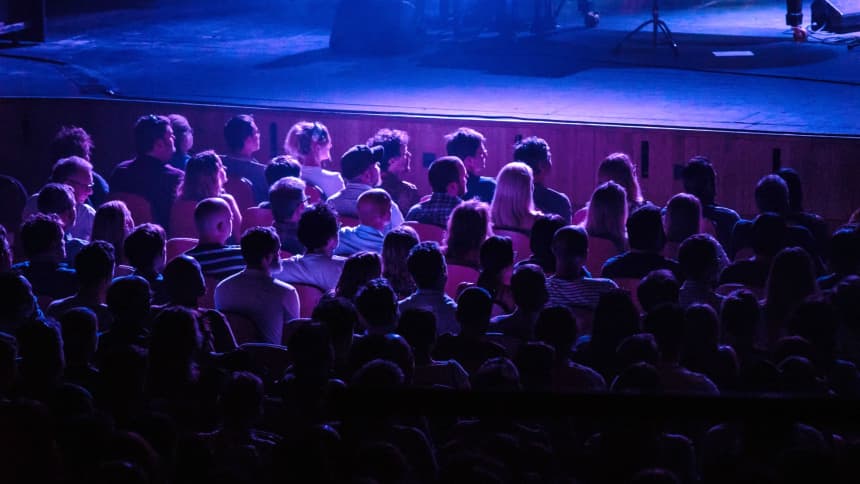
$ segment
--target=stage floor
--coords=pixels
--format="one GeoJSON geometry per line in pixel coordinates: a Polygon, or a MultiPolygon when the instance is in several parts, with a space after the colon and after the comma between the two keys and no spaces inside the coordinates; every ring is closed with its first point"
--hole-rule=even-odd
{"type": "MultiPolygon", "coordinates": [[[[624,14],[603,10],[599,27],[586,30],[580,22],[540,37],[523,32],[509,42],[489,33],[465,40],[432,30],[421,51],[393,57],[354,57],[337,55],[328,50],[328,27],[317,19],[307,23],[309,8],[288,9],[301,2],[293,0],[278,9],[272,1],[249,7],[248,2],[190,3],[161,0],[146,8],[50,17],[46,44],[15,46],[0,44],[0,97],[89,97],[171,101],[373,113],[506,119],[854,136],[860,135],[860,49],[848,50],[839,37],[820,36],[805,43],[795,43],[784,24],[785,2],[774,0],[753,4],[714,2],[662,11],[681,48],[677,59],[668,46],[651,47],[650,32],[637,35],[616,56],[611,50],[624,35],[650,16],[650,9],[624,14]],[[741,52],[742,56],[719,56],[714,53],[741,52]]],[[[575,2],[568,2],[566,18],[574,19],[575,2]]],[[[811,18],[806,4],[805,19],[811,18]]]]}

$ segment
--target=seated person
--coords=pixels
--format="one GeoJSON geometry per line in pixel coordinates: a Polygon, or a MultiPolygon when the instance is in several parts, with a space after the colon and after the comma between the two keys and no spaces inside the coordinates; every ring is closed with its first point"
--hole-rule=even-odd
{"type": "Polygon", "coordinates": [[[827,254],[830,233],[828,230],[827,224],[821,216],[804,210],[802,186],[800,176],[796,170],[786,167],[777,171],[777,175],[785,181],[788,187],[789,193],[789,207],[788,211],[785,215],[787,220],[790,224],[804,227],[809,230],[816,243],[816,248],[819,254],[827,254]]]}
{"type": "Polygon", "coordinates": [[[682,179],[685,192],[695,196],[701,204],[701,214],[703,218],[712,223],[715,229],[717,239],[725,249],[730,247],[732,232],[735,224],[740,218],[738,214],[730,208],[718,205],[715,200],[716,196],[716,173],[709,159],[703,156],[694,156],[686,164],[682,172],[682,179]]]}
{"type": "Polygon", "coordinates": [[[551,374],[553,391],[562,392],[589,391],[606,391],[606,383],[603,377],[595,370],[587,366],[574,362],[571,358],[571,350],[577,339],[578,330],[576,318],[567,307],[559,306],[550,306],[539,311],[533,329],[534,339],[544,342],[555,349],[555,360],[551,374]]]}
{"type": "Polygon", "coordinates": [[[840,283],[842,279],[852,275],[857,275],[860,270],[860,235],[856,226],[852,227],[849,226],[838,229],[833,235],[830,246],[828,266],[830,273],[818,279],[819,288],[823,290],[830,290],[840,283]]]}
{"type": "Polygon", "coordinates": [[[62,334],[64,362],[63,381],[77,385],[87,389],[91,393],[97,394],[100,380],[99,370],[93,365],[97,348],[99,323],[96,314],[88,308],[82,307],[74,307],[57,319],[60,324],[62,334]]]}
{"type": "Polygon", "coordinates": [[[403,336],[411,346],[415,361],[415,365],[413,377],[413,385],[417,387],[436,387],[441,386],[453,389],[469,390],[469,376],[458,362],[454,360],[436,361],[432,356],[437,340],[436,317],[431,311],[420,309],[410,309],[403,312],[400,316],[397,332],[403,336]]]}
{"type": "MultiPolygon", "coordinates": [[[[517,264],[534,264],[542,268],[547,277],[555,272],[555,257],[552,252],[552,242],[555,232],[566,225],[561,216],[554,214],[540,215],[536,220],[532,228],[530,236],[530,249],[532,253],[531,257],[517,264]]],[[[591,274],[586,274],[589,278],[591,274]]]]}
{"type": "MultiPolygon", "coordinates": [[[[81,127],[70,125],[61,127],[51,141],[49,147],[49,163],[55,163],[62,159],[72,157],[79,157],[91,163],[91,153],[94,146],[91,136],[81,127]]],[[[90,188],[91,192],[87,202],[91,207],[96,208],[107,201],[107,195],[110,190],[107,181],[97,172],[91,169],[93,180],[90,188]]],[[[79,235],[75,237],[86,238],[79,235]]]]}
{"type": "Polygon", "coordinates": [[[385,190],[377,188],[367,190],[358,197],[358,216],[360,224],[354,227],[341,227],[338,236],[339,241],[334,253],[341,256],[348,256],[360,251],[373,251],[381,254],[384,238],[384,230],[391,220],[392,202],[390,196],[385,190]]]}
{"type": "Polygon", "coordinates": [[[136,345],[144,348],[148,347],[152,313],[152,293],[148,282],[142,277],[132,275],[115,278],[107,290],[106,302],[113,319],[111,327],[106,331],[100,334],[96,360],[103,361],[112,353],[120,350],[129,345],[136,345]]]}
{"type": "Polygon", "coordinates": [[[428,171],[428,177],[433,194],[427,201],[421,202],[411,207],[406,216],[406,220],[413,221],[424,224],[429,224],[444,228],[452,211],[462,202],[461,196],[466,192],[466,169],[458,157],[442,157],[433,162],[428,171]]]}
{"type": "Polygon", "coordinates": [[[99,331],[103,331],[110,327],[112,318],[105,302],[107,289],[113,277],[115,263],[113,247],[109,243],[102,241],[93,241],[81,250],[75,259],[75,269],[79,284],[79,289],[77,293],[69,297],[53,301],[46,310],[48,316],[58,319],[66,312],[74,308],[83,307],[93,311],[97,318],[99,331]]]}
{"type": "Polygon", "coordinates": [[[679,263],[686,278],[679,291],[679,305],[684,309],[694,304],[706,304],[719,313],[724,297],[715,292],[720,271],[719,252],[719,244],[710,234],[696,234],[683,241],[679,249],[679,263]]]}
{"type": "Polygon", "coordinates": [[[701,228],[702,222],[700,202],[694,196],[684,193],[678,193],[671,198],[664,209],[664,229],[667,240],[663,253],[669,259],[678,260],[678,253],[681,243],[689,237],[702,232],[701,228]]]}
{"type": "Polygon", "coordinates": [[[497,177],[498,183],[491,205],[491,217],[493,225],[495,231],[505,230],[517,232],[528,235],[536,219],[541,213],[534,208],[533,195],[533,185],[531,169],[525,163],[513,162],[506,165],[501,169],[497,177]]]}
{"type": "Polygon", "coordinates": [[[461,195],[464,201],[476,198],[486,203],[492,202],[497,182],[492,177],[479,176],[480,172],[486,168],[487,152],[485,145],[485,137],[479,132],[473,129],[463,127],[445,136],[447,156],[460,158],[468,175],[465,193],[461,195]]]}
{"type": "Polygon", "coordinates": [[[548,295],[546,285],[546,279],[542,270],[537,265],[525,264],[516,267],[511,277],[510,286],[512,294],[516,307],[512,313],[498,316],[492,319],[491,330],[525,341],[530,341],[534,339],[534,329],[537,319],[548,300],[548,295]]]}
{"type": "MultiPolygon", "coordinates": [[[[391,287],[384,278],[377,278],[369,281],[358,290],[355,299],[355,305],[360,317],[360,321],[364,328],[363,335],[383,335],[396,332],[397,326],[398,311],[396,295],[391,287]]],[[[360,344],[361,339],[355,342],[355,346],[360,344]]]]}
{"type": "Polygon", "coordinates": [[[133,270],[133,275],[139,276],[147,280],[153,293],[153,304],[165,304],[167,300],[163,279],[162,272],[166,264],[166,236],[163,228],[155,224],[141,224],[134,229],[124,242],[124,252],[133,270]]]}
{"type": "Polygon", "coordinates": [[[550,148],[547,142],[541,138],[533,136],[517,142],[514,148],[514,161],[524,162],[532,169],[534,180],[534,191],[533,198],[535,207],[540,211],[546,214],[555,214],[560,215],[567,225],[571,222],[572,210],[568,196],[561,192],[549,188],[545,184],[551,177],[553,168],[550,148]]]}
{"type": "MultiPolygon", "coordinates": [[[[226,169],[220,157],[213,151],[208,150],[196,154],[186,163],[185,176],[179,190],[179,199],[172,209],[172,215],[174,219],[187,216],[187,207],[207,198],[217,197],[223,199],[229,206],[232,214],[233,238],[237,242],[241,235],[240,231],[242,226],[242,215],[235,198],[230,194],[224,191],[224,185],[227,180],[226,169]],[[179,200],[185,202],[180,204],[179,200]]],[[[178,227],[174,227],[175,236],[191,236],[187,233],[178,233],[178,227]]]]}
{"type": "Polygon", "coordinates": [[[683,311],[679,306],[667,304],[654,309],[646,316],[643,322],[643,327],[645,331],[654,335],[659,349],[659,361],[657,367],[661,386],[666,393],[692,393],[712,395],[718,395],[719,391],[716,385],[706,376],[700,373],[692,372],[680,364],[680,360],[683,349],[685,320],[683,311]]]}
{"type": "Polygon", "coordinates": [[[331,170],[331,155],[332,141],[330,132],[326,126],[318,122],[301,121],[292,126],[285,138],[284,145],[284,151],[297,159],[302,164],[302,178],[305,182],[317,187],[322,190],[324,199],[343,189],[345,185],[340,173],[331,170]]]}
{"type": "MultiPolygon", "coordinates": [[[[73,189],[75,204],[75,212],[74,225],[66,231],[73,237],[84,240],[89,240],[95,215],[95,209],[86,202],[93,192],[94,182],[94,174],[92,165],[86,159],[76,156],[59,159],[53,166],[50,182],[64,184],[69,186],[73,189]]],[[[37,203],[38,194],[34,194],[28,200],[24,210],[24,218],[38,211],[37,203]]]]}
{"type": "Polygon", "coordinates": [[[302,254],[306,249],[297,238],[297,230],[299,218],[306,207],[305,183],[300,179],[293,177],[286,177],[276,182],[269,190],[269,199],[274,221],[273,226],[277,231],[281,245],[281,250],[294,254],[302,254]]]}
{"type": "Polygon", "coordinates": [[[411,249],[407,261],[408,269],[417,287],[416,292],[399,302],[399,308],[401,312],[411,308],[426,309],[436,314],[438,334],[452,333],[457,334],[460,329],[456,316],[457,304],[443,292],[447,279],[447,267],[444,256],[436,243],[432,242],[422,242],[411,249]]]}
{"type": "Polygon", "coordinates": [[[205,277],[215,279],[219,281],[242,270],[244,266],[244,261],[242,257],[240,247],[236,245],[225,245],[233,232],[232,219],[232,212],[226,201],[219,197],[205,198],[197,204],[194,213],[195,224],[198,237],[198,244],[184,254],[197,260],[205,277]]]}
{"type": "Polygon", "coordinates": [[[773,213],[758,214],[752,224],[751,241],[754,256],[746,260],[733,261],[721,274],[719,284],[741,284],[750,288],[764,289],[770,269],[771,263],[776,254],[785,247],[788,228],[783,217],[773,213]]]}
{"type": "Polygon", "coordinates": [[[633,212],[628,218],[626,225],[630,250],[609,259],[602,268],[602,276],[610,279],[625,278],[640,279],[653,270],[662,269],[667,269],[673,272],[678,280],[684,280],[680,267],[676,261],[664,257],[660,254],[666,242],[661,213],[659,208],[651,204],[647,204],[633,212]]]}
{"type": "Polygon", "coordinates": [[[273,227],[255,227],[246,231],[241,240],[242,254],[246,264],[246,269],[222,281],[215,290],[215,304],[218,311],[235,313],[245,316],[255,323],[257,335],[254,341],[282,345],[283,326],[288,322],[298,317],[300,313],[299,299],[295,287],[274,278],[274,274],[281,270],[279,252],[281,244],[273,227]]]}
{"type": "Polygon", "coordinates": [[[457,265],[475,268],[480,269],[480,251],[482,243],[492,234],[489,206],[485,203],[477,200],[471,200],[462,203],[453,210],[449,218],[442,250],[449,265],[457,265]]]}
{"type": "MultiPolygon", "coordinates": [[[[380,184],[380,169],[379,164],[384,155],[384,149],[380,147],[369,148],[365,145],[356,145],[348,150],[341,158],[342,173],[347,182],[344,189],[330,196],[326,201],[340,216],[345,217],[359,218],[358,199],[361,194],[380,184]]],[[[403,216],[396,204],[390,204],[390,220],[385,227],[384,234],[392,228],[401,225],[403,221],[403,216]]]]}
{"type": "Polygon", "coordinates": [[[298,239],[305,248],[304,254],[297,254],[283,261],[282,271],[276,276],[279,280],[292,284],[305,284],[317,287],[324,292],[334,289],[341,275],[346,258],[333,255],[335,248],[338,244],[338,227],[336,215],[327,204],[319,203],[304,211],[298,221],[297,234],[298,239]]]}
{"type": "Polygon", "coordinates": [[[461,364],[466,371],[472,374],[488,359],[507,356],[505,349],[497,343],[487,340],[486,335],[490,325],[490,319],[492,308],[492,296],[484,289],[477,287],[469,287],[462,292],[458,298],[456,315],[460,330],[456,335],[448,333],[440,336],[433,356],[438,360],[452,359],[461,364]]]}
{"type": "MultiPolygon", "coordinates": [[[[280,155],[273,158],[266,167],[264,171],[267,183],[269,188],[282,178],[289,177],[301,178],[301,164],[294,158],[288,155],[280,155]]],[[[265,201],[260,206],[268,209],[268,207],[265,201]]]]}
{"type": "Polygon", "coordinates": [[[227,175],[230,180],[243,178],[251,182],[255,203],[260,203],[266,200],[269,186],[266,182],[264,171],[265,167],[254,158],[253,154],[260,150],[260,133],[251,115],[242,114],[234,116],[224,125],[224,137],[228,147],[228,153],[222,157],[223,162],[227,169],[227,175]]]}
{"type": "Polygon", "coordinates": [[[408,148],[409,137],[407,133],[400,130],[381,129],[366,142],[369,147],[382,146],[385,154],[380,162],[381,178],[381,187],[388,192],[394,202],[401,211],[409,208],[420,201],[417,187],[413,184],[402,179],[402,176],[411,171],[411,164],[412,154],[408,148]]]}
{"type": "Polygon", "coordinates": [[[636,290],[636,296],[643,313],[647,313],[662,304],[670,303],[673,304],[678,304],[679,298],[680,285],[671,271],[662,269],[651,272],[642,279],[636,290]]]}
{"type": "MultiPolygon", "coordinates": [[[[627,197],[628,207],[628,214],[632,214],[637,209],[646,204],[638,179],[636,172],[636,168],[628,154],[621,152],[610,153],[598,166],[597,181],[598,186],[608,181],[612,181],[624,188],[627,197]]],[[[575,213],[573,219],[573,223],[577,224],[584,220],[588,209],[586,206],[575,213]]]]}
{"type": "Polygon", "coordinates": [[[62,262],[66,257],[62,223],[56,215],[48,215],[37,213],[28,218],[22,225],[19,236],[26,261],[12,265],[12,271],[24,276],[32,286],[33,293],[38,297],[57,299],[71,296],[76,292],[78,284],[75,271],[62,262]]]}
{"type": "Polygon", "coordinates": [[[168,164],[180,170],[185,170],[187,163],[191,157],[190,151],[194,143],[193,130],[186,117],[180,114],[171,114],[167,116],[170,121],[173,131],[175,139],[175,153],[168,162],[168,164]]]}
{"type": "Polygon", "coordinates": [[[548,305],[561,305],[569,307],[595,309],[602,294],[618,287],[612,280],[586,277],[581,268],[587,257],[588,247],[588,237],[583,228],[575,226],[565,226],[555,233],[552,243],[552,250],[556,261],[555,274],[547,279],[548,305]]]}
{"type": "Polygon", "coordinates": [[[78,252],[86,245],[86,241],[81,239],[74,238],[67,228],[71,228],[75,225],[77,213],[73,190],[68,185],[56,183],[51,183],[42,188],[37,198],[37,208],[40,213],[57,215],[63,226],[66,255],[66,262],[73,261],[78,252]]]}

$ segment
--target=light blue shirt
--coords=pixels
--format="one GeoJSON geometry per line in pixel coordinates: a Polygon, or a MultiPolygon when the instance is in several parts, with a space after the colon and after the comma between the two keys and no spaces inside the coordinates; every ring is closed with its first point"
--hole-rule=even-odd
{"type": "MultiPolygon", "coordinates": [[[[366,191],[374,188],[365,184],[349,182],[344,189],[333,195],[327,200],[327,204],[336,211],[339,215],[358,219],[357,206],[359,196],[366,191]]],[[[389,232],[390,230],[403,224],[404,218],[402,212],[394,201],[392,201],[390,210],[391,214],[390,222],[384,228],[383,233],[389,232]]]]}
{"type": "Polygon", "coordinates": [[[349,256],[360,251],[372,251],[381,254],[384,240],[384,234],[378,230],[372,227],[364,225],[359,225],[355,227],[342,227],[339,231],[339,239],[338,244],[334,251],[334,255],[345,256],[349,256]]]}
{"type": "Polygon", "coordinates": [[[456,319],[457,304],[452,298],[448,296],[442,291],[419,289],[416,292],[399,302],[398,307],[401,313],[408,309],[425,309],[434,313],[436,317],[436,325],[437,335],[448,333],[456,335],[460,333],[460,326],[456,319]]]}

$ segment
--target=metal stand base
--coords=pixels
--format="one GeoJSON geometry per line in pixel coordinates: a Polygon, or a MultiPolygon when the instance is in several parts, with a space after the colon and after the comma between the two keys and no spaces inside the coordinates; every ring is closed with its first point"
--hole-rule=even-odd
{"type": "Polygon", "coordinates": [[[662,33],[663,40],[666,40],[672,49],[675,56],[679,56],[679,49],[666,22],[659,18],[659,12],[657,4],[657,0],[655,0],[652,12],[652,18],[642,23],[635,29],[627,34],[613,49],[613,53],[618,54],[621,50],[623,44],[635,34],[642,30],[649,25],[653,25],[652,38],[652,44],[655,49],[658,44],[658,32],[662,33]]]}

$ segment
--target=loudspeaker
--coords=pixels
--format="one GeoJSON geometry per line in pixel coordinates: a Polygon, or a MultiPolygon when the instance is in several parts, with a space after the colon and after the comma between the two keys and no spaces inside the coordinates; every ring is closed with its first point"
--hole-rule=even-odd
{"type": "Polygon", "coordinates": [[[823,29],[829,31],[839,33],[852,32],[860,30],[860,0],[814,0],[811,6],[812,25],[815,30],[823,29]]]}
{"type": "Polygon", "coordinates": [[[337,9],[330,36],[330,49],[343,53],[372,55],[383,54],[395,54],[410,51],[419,44],[420,31],[416,9],[411,2],[400,0],[342,0],[337,9]]]}

